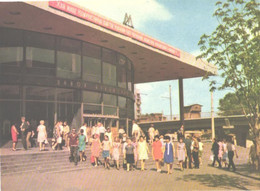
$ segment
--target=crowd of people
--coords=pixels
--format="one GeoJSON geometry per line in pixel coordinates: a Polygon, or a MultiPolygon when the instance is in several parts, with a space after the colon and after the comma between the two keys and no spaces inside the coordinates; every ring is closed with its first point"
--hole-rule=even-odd
{"type": "MultiPolygon", "coordinates": [[[[148,130],[148,134],[149,140],[134,120],[130,139],[127,135],[123,127],[121,127],[118,132],[118,136],[113,136],[110,128],[105,128],[101,122],[99,122],[92,127],[88,127],[86,123],[81,126],[77,132],[75,128],[70,129],[67,122],[58,121],[53,128],[53,136],[51,144],[51,149],[56,150],[63,149],[64,145],[70,152],[70,156],[69,160],[76,165],[87,160],[86,151],[87,144],[91,149],[91,156],[89,156],[92,164],[95,167],[102,164],[106,169],[110,169],[110,159],[112,159],[113,166],[118,170],[123,166],[127,171],[134,170],[137,168],[138,161],[140,161],[141,171],[145,171],[145,163],[149,158],[150,149],[149,148],[149,143],[151,146],[151,151],[152,157],[155,162],[157,173],[162,171],[162,166],[166,165],[168,174],[172,173],[174,159],[177,159],[181,172],[186,168],[193,168],[198,169],[202,163],[201,157],[202,157],[204,147],[199,137],[188,135],[185,136],[183,125],[177,133],[177,139],[176,150],[173,140],[174,138],[169,134],[163,135],[159,135],[159,131],[154,129],[153,124],[148,130]],[[123,159],[123,163],[120,166],[120,155],[123,159]],[[101,155],[104,160],[103,161],[99,160],[101,155]]],[[[234,154],[237,154],[234,145],[230,141],[214,139],[212,145],[213,161],[212,166],[214,166],[217,160],[219,168],[226,166],[229,170],[231,166],[235,172],[236,169],[233,161],[234,154]],[[228,158],[229,163],[226,162],[228,158]]],[[[22,143],[25,150],[28,150],[28,138],[30,123],[25,120],[25,117],[21,117],[21,121],[20,130],[18,131],[15,125],[12,124],[11,131],[13,142],[13,150],[16,151],[17,137],[20,131],[21,133],[22,143]]],[[[37,128],[37,141],[39,144],[39,151],[45,151],[45,145],[48,144],[46,128],[42,119],[37,128]]]]}

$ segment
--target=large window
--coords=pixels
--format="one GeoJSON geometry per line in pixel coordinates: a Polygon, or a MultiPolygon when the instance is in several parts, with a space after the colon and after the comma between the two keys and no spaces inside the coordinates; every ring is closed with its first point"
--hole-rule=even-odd
{"type": "Polygon", "coordinates": [[[118,53],[117,60],[118,65],[117,69],[118,85],[118,87],[122,88],[126,88],[127,87],[126,74],[126,58],[123,56],[119,54],[118,53]]]}
{"type": "Polygon", "coordinates": [[[83,91],[83,105],[84,103],[83,107],[84,113],[93,114],[100,114],[102,113],[101,108],[101,93],[88,91],[83,91]]]}
{"type": "Polygon", "coordinates": [[[103,83],[108,85],[115,86],[117,85],[116,79],[117,81],[116,66],[116,61],[115,52],[112,51],[104,48],[102,50],[103,71],[103,83]]]}
{"type": "Polygon", "coordinates": [[[64,38],[58,38],[57,41],[57,77],[72,79],[79,79],[81,76],[81,58],[80,53],[81,55],[81,45],[80,41],[73,40],[64,38]]]}
{"type": "Polygon", "coordinates": [[[127,98],[119,96],[118,97],[119,114],[120,119],[121,118],[126,118],[127,116],[127,112],[126,114],[127,108],[127,104],[126,104],[127,102],[127,98]]]}
{"type": "Polygon", "coordinates": [[[27,32],[25,38],[26,36],[26,65],[27,71],[29,74],[38,75],[43,75],[54,76],[55,74],[56,69],[55,62],[55,50],[54,52],[55,44],[55,40],[54,36],[43,34],[28,32],[27,32]]]}
{"type": "Polygon", "coordinates": [[[13,73],[20,73],[20,67],[23,61],[23,33],[20,31],[16,30],[12,30],[0,28],[0,73],[4,74],[13,73]]]}
{"type": "Polygon", "coordinates": [[[101,48],[97,46],[87,43],[83,43],[83,79],[88,81],[93,82],[101,83],[101,48]]]}
{"type": "Polygon", "coordinates": [[[104,111],[104,115],[117,115],[117,97],[116,95],[108,94],[103,94],[104,111]]]}
{"type": "Polygon", "coordinates": [[[132,67],[132,63],[128,58],[128,63],[127,64],[128,66],[127,75],[128,89],[129,91],[133,91],[133,79],[132,70],[133,72],[132,67]]]}
{"type": "Polygon", "coordinates": [[[43,100],[54,101],[55,99],[55,88],[44,87],[28,86],[26,87],[25,88],[26,96],[26,100],[38,100],[42,101],[43,100]]]}
{"type": "Polygon", "coordinates": [[[108,85],[115,86],[116,86],[116,66],[105,62],[103,62],[103,83],[108,85]]]}

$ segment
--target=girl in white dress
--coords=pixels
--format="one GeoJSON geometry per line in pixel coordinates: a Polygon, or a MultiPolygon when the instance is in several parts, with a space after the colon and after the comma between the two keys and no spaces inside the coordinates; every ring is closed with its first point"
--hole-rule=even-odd
{"type": "Polygon", "coordinates": [[[116,167],[118,171],[119,169],[119,163],[120,151],[121,145],[120,141],[118,137],[116,137],[115,140],[112,145],[112,150],[113,148],[112,154],[114,162],[116,162],[116,167]]]}
{"type": "Polygon", "coordinates": [[[140,136],[140,137],[137,148],[138,153],[138,157],[141,162],[141,171],[144,171],[145,167],[145,159],[146,161],[148,159],[148,155],[149,151],[146,141],[144,141],[144,137],[142,136],[140,136]]]}
{"type": "Polygon", "coordinates": [[[38,135],[37,140],[39,143],[40,151],[45,150],[45,141],[47,141],[47,136],[46,127],[44,125],[44,120],[42,120],[41,119],[40,124],[37,128],[38,135]]]}

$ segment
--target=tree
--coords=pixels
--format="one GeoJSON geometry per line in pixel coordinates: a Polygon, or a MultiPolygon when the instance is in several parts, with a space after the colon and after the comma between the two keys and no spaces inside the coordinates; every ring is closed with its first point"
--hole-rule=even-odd
{"type": "Polygon", "coordinates": [[[259,125],[260,117],[259,111],[260,101],[260,38],[259,34],[260,28],[260,5],[258,0],[224,0],[216,3],[217,8],[213,15],[218,20],[219,24],[211,35],[202,35],[198,44],[199,44],[202,54],[197,57],[207,59],[207,61],[216,65],[221,73],[220,76],[225,80],[222,84],[218,86],[216,80],[209,78],[210,74],[206,74],[205,78],[211,81],[210,85],[213,92],[216,89],[232,89],[247,119],[253,137],[257,152],[259,167],[260,165],[260,123],[259,125]]]}
{"type": "MultiPolygon", "coordinates": [[[[219,114],[223,116],[236,115],[243,115],[243,109],[240,104],[238,98],[237,100],[237,96],[233,93],[229,93],[225,95],[224,98],[220,99],[219,102],[219,106],[218,108],[220,112],[219,114]]],[[[243,106],[246,111],[248,111],[247,107],[245,103],[243,103],[243,106]]]]}

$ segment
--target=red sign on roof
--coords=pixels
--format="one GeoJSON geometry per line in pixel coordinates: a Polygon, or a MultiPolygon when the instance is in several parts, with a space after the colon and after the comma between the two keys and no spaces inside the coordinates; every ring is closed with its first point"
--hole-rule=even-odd
{"type": "Polygon", "coordinates": [[[150,46],[158,49],[164,51],[177,57],[180,57],[180,51],[170,46],[165,43],[160,42],[154,39],[135,30],[121,24],[114,22],[95,14],[91,12],[68,3],[69,2],[59,1],[50,1],[49,4],[50,7],[54,8],[72,15],[76,17],[90,22],[118,33],[131,38],[148,45],[150,46]]]}

